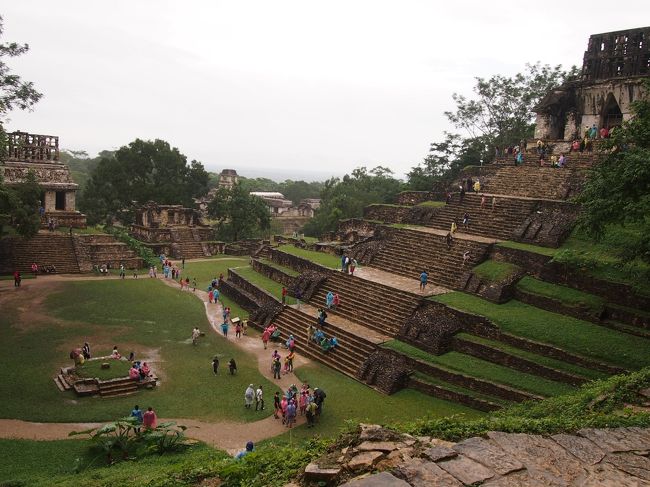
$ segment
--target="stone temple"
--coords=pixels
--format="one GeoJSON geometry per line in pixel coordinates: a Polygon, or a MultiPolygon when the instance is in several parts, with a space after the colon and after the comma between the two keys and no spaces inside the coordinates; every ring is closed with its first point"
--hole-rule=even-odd
{"type": "Polygon", "coordinates": [[[34,173],[38,183],[43,190],[41,197],[41,204],[45,211],[45,218],[44,222],[51,218],[56,222],[57,226],[66,226],[82,228],[86,226],[86,217],[75,209],[75,205],[78,186],[73,180],[68,167],[59,160],[59,136],[33,134],[17,131],[7,134],[5,149],[6,158],[1,166],[5,184],[9,186],[23,182],[30,171],[34,173]]]}
{"type": "Polygon", "coordinates": [[[650,27],[639,28],[591,35],[583,59],[582,71],[578,80],[568,82],[547,94],[535,109],[537,116],[535,134],[536,139],[563,141],[571,141],[582,136],[586,128],[595,124],[599,129],[603,127],[610,129],[617,126],[631,117],[631,104],[641,96],[643,88],[643,79],[650,75],[650,27]]]}

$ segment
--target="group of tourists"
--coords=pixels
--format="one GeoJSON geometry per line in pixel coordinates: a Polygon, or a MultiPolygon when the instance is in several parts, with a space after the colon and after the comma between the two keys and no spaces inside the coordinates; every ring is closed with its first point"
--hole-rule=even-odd
{"type": "MultiPolygon", "coordinates": [[[[287,348],[288,352],[284,359],[284,366],[283,364],[281,356],[276,348],[271,356],[271,370],[273,373],[273,379],[281,379],[281,374],[284,373],[285,375],[293,372],[294,368],[295,350],[295,341],[291,348],[287,348]]],[[[291,338],[293,342],[293,337],[291,337],[291,338]]]]}
{"type": "Polygon", "coordinates": [[[140,433],[141,425],[146,429],[155,429],[157,426],[157,416],[155,412],[152,407],[148,407],[147,411],[143,412],[136,404],[131,412],[130,417],[134,417],[138,426],[134,429],[136,433],[140,433]]]}
{"type": "Polygon", "coordinates": [[[279,341],[281,333],[276,324],[271,324],[263,330],[262,338],[264,349],[267,349],[268,343],[270,341],[279,341]]]}
{"type": "Polygon", "coordinates": [[[146,379],[151,376],[151,370],[147,363],[148,362],[133,361],[131,367],[129,371],[129,379],[141,381],[146,379]]]}
{"type": "Polygon", "coordinates": [[[265,409],[264,404],[263,392],[262,385],[259,385],[257,389],[254,388],[253,384],[250,384],[246,389],[244,395],[244,407],[251,410],[253,402],[255,402],[255,411],[261,411],[265,409]]]}
{"type": "Polygon", "coordinates": [[[311,340],[320,346],[323,352],[328,352],[334,350],[339,345],[336,337],[332,336],[327,338],[324,332],[320,329],[316,328],[314,332],[309,334],[311,340]]]}
{"type": "Polygon", "coordinates": [[[350,257],[344,253],[341,257],[341,271],[347,274],[354,275],[355,270],[358,265],[356,259],[350,257]]]}
{"type": "MultiPolygon", "coordinates": [[[[228,363],[228,367],[229,369],[230,375],[235,375],[237,371],[237,367],[236,362],[233,357],[231,358],[228,363]]],[[[218,375],[219,361],[219,359],[217,355],[215,355],[212,360],[212,366],[214,376],[218,375]]]]}
{"type": "Polygon", "coordinates": [[[331,292],[333,291],[328,291],[328,292],[325,299],[326,303],[325,303],[327,308],[329,309],[336,310],[337,308],[340,304],[340,296],[336,293],[331,292]]]}
{"type": "Polygon", "coordinates": [[[308,427],[314,427],[316,419],[322,412],[324,401],[326,397],[326,393],[321,389],[315,387],[312,394],[309,384],[303,384],[300,391],[293,383],[281,397],[279,391],[274,394],[274,418],[278,419],[282,418],[282,423],[291,429],[295,423],[297,415],[305,415],[307,420],[308,427]]]}

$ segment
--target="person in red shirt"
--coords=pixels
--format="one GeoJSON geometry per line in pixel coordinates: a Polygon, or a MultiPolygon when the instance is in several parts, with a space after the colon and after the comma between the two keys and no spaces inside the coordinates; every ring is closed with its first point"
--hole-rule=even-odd
{"type": "Polygon", "coordinates": [[[143,425],[145,429],[155,429],[157,426],[157,417],[155,412],[154,412],[152,407],[149,407],[147,411],[144,413],[143,418],[143,425]]]}
{"type": "Polygon", "coordinates": [[[600,130],[600,137],[604,139],[604,138],[608,138],[609,134],[609,130],[605,127],[602,127],[600,130]]]}
{"type": "Polygon", "coordinates": [[[286,303],[286,297],[288,293],[287,289],[283,285],[281,293],[282,303],[284,306],[286,303]]]}

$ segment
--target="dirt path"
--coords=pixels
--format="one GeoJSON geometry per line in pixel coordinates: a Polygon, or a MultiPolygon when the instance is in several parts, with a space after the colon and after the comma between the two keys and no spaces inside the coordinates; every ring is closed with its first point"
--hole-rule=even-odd
{"type": "MultiPolygon", "coordinates": [[[[257,442],[284,433],[288,429],[279,421],[270,416],[260,421],[245,423],[228,421],[208,422],[191,419],[175,418],[159,418],[160,421],[173,421],[188,426],[187,435],[192,438],[200,440],[217,448],[233,453],[242,450],[247,441],[257,442]]],[[[43,440],[67,439],[69,432],[93,428],[103,423],[41,423],[10,419],[0,419],[0,438],[43,440]]],[[[230,342],[256,356],[260,373],[284,391],[292,384],[299,382],[293,374],[282,375],[282,379],[274,381],[270,368],[270,357],[273,349],[264,350],[260,337],[243,336],[239,339],[235,338],[232,330],[232,335],[227,338],[230,342]]],[[[36,279],[24,280],[20,289],[14,291],[21,292],[37,288],[41,292],[51,288],[53,282],[89,280],[118,279],[117,275],[103,278],[72,275],[54,275],[36,279]]],[[[203,301],[208,319],[213,332],[224,340],[220,329],[222,308],[221,304],[208,303],[207,292],[196,289],[196,292],[187,291],[203,301]]],[[[13,289],[13,281],[0,282],[0,302],[8,298],[13,289]]],[[[308,359],[297,355],[294,364],[298,367],[310,363],[308,359]]],[[[159,277],[161,281],[181,292],[177,282],[159,277]]],[[[266,408],[273,408],[273,398],[268,391],[265,396],[266,408]]],[[[304,423],[305,419],[299,416],[296,421],[298,425],[304,423]]],[[[222,366],[223,373],[227,373],[227,368],[222,366]]]]}

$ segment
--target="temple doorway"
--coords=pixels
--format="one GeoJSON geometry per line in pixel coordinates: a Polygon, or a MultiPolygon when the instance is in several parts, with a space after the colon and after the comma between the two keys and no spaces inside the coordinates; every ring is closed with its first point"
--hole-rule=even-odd
{"type": "Polygon", "coordinates": [[[55,209],[58,210],[65,210],[65,191],[56,191],[55,196],[55,209]]]}
{"type": "Polygon", "coordinates": [[[613,127],[620,126],[623,120],[623,116],[619,106],[613,94],[611,92],[607,97],[603,111],[601,127],[605,127],[609,129],[613,127]]]}

